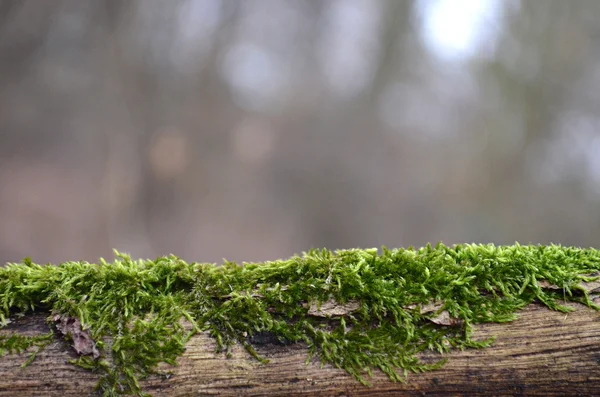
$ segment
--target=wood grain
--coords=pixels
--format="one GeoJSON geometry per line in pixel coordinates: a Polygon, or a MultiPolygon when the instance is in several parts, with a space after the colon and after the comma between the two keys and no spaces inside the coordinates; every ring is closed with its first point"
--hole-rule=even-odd
{"type": "MultiPolygon", "coordinates": [[[[446,355],[450,361],[440,370],[419,374],[410,373],[405,383],[394,383],[377,371],[371,381],[372,387],[362,386],[343,371],[326,365],[322,368],[317,359],[305,366],[307,351],[303,345],[282,346],[269,344],[257,347],[258,353],[272,361],[264,366],[251,358],[242,347],[236,345],[229,360],[222,354],[215,354],[215,342],[208,335],[199,335],[191,340],[171,379],[153,377],[143,382],[145,390],[156,396],[296,396],[304,395],[327,396],[364,396],[403,395],[407,396],[502,395],[528,396],[577,395],[585,396],[600,395],[600,313],[576,304],[577,311],[567,314],[551,311],[539,305],[531,305],[521,312],[518,320],[505,324],[486,324],[477,326],[475,336],[481,339],[497,335],[496,343],[488,349],[457,351],[446,355]]],[[[26,356],[10,355],[0,358],[0,396],[84,396],[92,393],[98,375],[75,367],[67,362],[76,355],[65,341],[56,341],[40,353],[32,365],[24,369],[20,367],[26,356]]],[[[31,334],[47,332],[43,313],[24,317],[9,326],[8,330],[31,334]]],[[[429,353],[422,358],[428,360],[440,359],[440,355],[429,353]]]]}

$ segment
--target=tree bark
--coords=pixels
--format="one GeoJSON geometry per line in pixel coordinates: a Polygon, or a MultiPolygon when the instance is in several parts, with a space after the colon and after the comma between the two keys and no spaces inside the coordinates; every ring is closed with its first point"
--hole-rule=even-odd
{"type": "MultiPolygon", "coordinates": [[[[534,304],[521,311],[519,319],[511,323],[476,325],[475,339],[498,336],[491,348],[456,351],[445,355],[449,360],[440,370],[424,373],[409,373],[405,383],[394,383],[378,371],[374,371],[370,387],[362,385],[342,370],[326,365],[322,368],[316,357],[306,366],[307,348],[301,344],[284,346],[267,344],[256,347],[257,353],[270,360],[270,364],[261,364],[254,359],[240,346],[234,347],[231,359],[220,353],[215,353],[215,342],[206,334],[198,335],[191,340],[177,367],[164,366],[163,370],[173,370],[173,375],[168,379],[155,376],[143,381],[143,389],[155,396],[244,396],[317,395],[321,396],[442,395],[600,395],[600,313],[580,305],[572,304],[577,310],[568,314],[555,312],[534,304]]],[[[0,358],[0,396],[83,396],[91,394],[99,375],[74,366],[67,362],[77,355],[66,341],[57,340],[40,352],[30,366],[21,369],[21,364],[27,359],[26,355],[10,355],[0,358]]],[[[26,316],[2,330],[30,335],[48,332],[45,313],[26,316]]],[[[441,355],[428,352],[421,357],[428,362],[438,360],[441,355]]]]}

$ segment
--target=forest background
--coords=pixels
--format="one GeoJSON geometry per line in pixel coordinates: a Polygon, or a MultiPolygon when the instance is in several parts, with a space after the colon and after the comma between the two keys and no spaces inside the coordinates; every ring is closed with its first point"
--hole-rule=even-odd
{"type": "Polygon", "coordinates": [[[27,255],[37,263],[112,258],[112,248],[145,258],[174,253],[189,261],[259,261],[285,257],[316,247],[338,248],[423,245],[429,242],[557,243],[600,247],[600,2],[593,0],[323,0],[52,0],[0,0],[0,262],[19,261],[27,255]]]}

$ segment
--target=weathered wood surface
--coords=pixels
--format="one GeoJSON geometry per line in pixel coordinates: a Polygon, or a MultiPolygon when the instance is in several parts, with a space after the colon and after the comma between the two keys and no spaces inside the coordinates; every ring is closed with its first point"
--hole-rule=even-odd
{"type": "MultiPolygon", "coordinates": [[[[600,395],[600,313],[580,305],[575,312],[567,314],[554,312],[538,305],[531,305],[520,313],[520,319],[509,324],[488,324],[477,326],[476,337],[481,338],[497,335],[496,343],[488,349],[459,351],[448,354],[449,361],[441,370],[420,374],[410,373],[406,383],[393,383],[377,371],[373,377],[371,387],[362,386],[343,371],[326,365],[323,369],[316,359],[306,367],[307,349],[298,345],[286,346],[266,345],[256,348],[259,353],[272,361],[266,365],[258,363],[239,346],[233,350],[233,357],[228,359],[222,354],[215,354],[215,342],[207,335],[199,335],[190,342],[186,352],[174,370],[174,376],[167,380],[156,377],[144,382],[145,390],[156,396],[270,396],[317,395],[321,396],[438,395],[580,395],[585,396],[600,395]]],[[[75,356],[66,342],[56,341],[40,353],[32,365],[24,369],[20,367],[27,356],[9,355],[0,359],[0,396],[85,396],[92,392],[98,376],[70,365],[67,361],[75,356]]],[[[43,315],[28,316],[9,326],[9,329],[29,334],[47,331],[43,315]]],[[[435,354],[430,354],[427,358],[440,358],[435,354]]]]}

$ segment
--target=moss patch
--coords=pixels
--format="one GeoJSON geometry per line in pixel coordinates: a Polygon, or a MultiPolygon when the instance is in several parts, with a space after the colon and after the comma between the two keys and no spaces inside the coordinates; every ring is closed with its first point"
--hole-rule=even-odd
{"type": "MultiPolygon", "coordinates": [[[[528,246],[458,245],[450,247],[440,244],[417,249],[357,249],[336,251],[316,250],[284,260],[260,263],[189,264],[174,256],[135,261],[120,252],[113,263],[65,262],[58,266],[40,266],[28,260],[0,269],[0,318],[4,323],[12,314],[48,310],[57,315],[77,318],[96,343],[102,355],[97,359],[83,354],[74,364],[103,373],[98,386],[104,395],[144,394],[137,381],[156,371],[157,364],[164,362],[175,365],[189,338],[195,333],[206,331],[216,339],[219,350],[227,352],[234,343],[241,343],[253,357],[267,364],[254,350],[251,343],[266,334],[283,343],[306,342],[310,357],[317,355],[323,361],[344,369],[362,383],[374,368],[381,370],[393,380],[402,381],[409,371],[432,370],[444,364],[443,357],[433,365],[420,362],[416,354],[425,350],[444,352],[458,348],[488,346],[494,340],[476,341],[472,339],[472,324],[484,322],[507,322],[516,319],[517,311],[535,300],[554,310],[571,311],[561,302],[576,301],[597,309],[583,284],[599,279],[591,276],[600,270],[600,250],[558,246],[528,246]]],[[[38,349],[47,344],[48,337],[13,336],[0,337],[0,351],[21,352],[35,345],[38,349]]]]}

